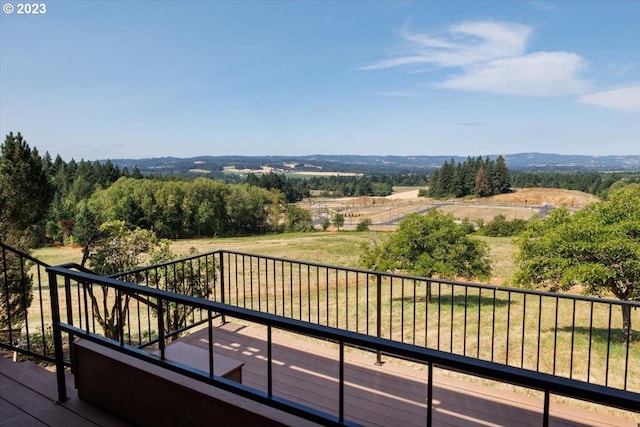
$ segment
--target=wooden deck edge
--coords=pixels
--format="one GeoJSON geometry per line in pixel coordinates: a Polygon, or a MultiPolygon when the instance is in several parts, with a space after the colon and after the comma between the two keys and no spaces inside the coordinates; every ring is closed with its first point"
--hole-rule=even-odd
{"type": "Polygon", "coordinates": [[[131,423],[143,426],[200,426],[206,420],[215,421],[215,425],[298,426],[316,426],[316,424],[287,413],[190,378],[160,367],[87,341],[80,341],[74,344],[74,361],[76,368],[75,378],[80,398],[98,407],[102,408],[131,423]]]}

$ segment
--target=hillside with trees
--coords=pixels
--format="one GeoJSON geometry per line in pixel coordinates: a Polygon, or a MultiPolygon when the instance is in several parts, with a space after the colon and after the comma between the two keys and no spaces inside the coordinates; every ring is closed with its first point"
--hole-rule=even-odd
{"type": "MultiPolygon", "coordinates": [[[[112,162],[122,168],[132,169],[137,166],[144,175],[157,174],[185,176],[208,176],[220,179],[226,167],[232,167],[239,170],[246,169],[260,170],[264,167],[273,168],[274,172],[280,173],[304,171],[309,172],[341,172],[358,173],[368,175],[382,173],[398,175],[415,174],[429,174],[440,167],[446,161],[465,162],[466,156],[419,155],[405,156],[373,155],[305,155],[301,156],[201,156],[189,158],[162,157],[139,159],[111,159],[112,162]]],[[[611,172],[615,171],[628,172],[640,172],[640,155],[610,156],[567,155],[544,153],[517,153],[503,155],[508,168],[513,171],[532,172],[611,172]]],[[[495,160],[498,156],[489,154],[489,158],[495,160]]]]}
{"type": "MultiPolygon", "coordinates": [[[[379,167],[378,172],[348,175],[312,174],[293,175],[281,172],[233,174],[234,180],[160,173],[163,169],[156,164],[154,174],[132,161],[124,165],[116,161],[63,161],[59,154],[53,159],[48,152],[41,157],[35,148],[21,154],[16,149],[23,141],[21,135],[9,134],[3,148],[5,194],[11,188],[26,188],[11,201],[3,201],[3,228],[8,228],[7,218],[17,218],[28,222],[29,232],[35,246],[47,243],[80,244],[92,238],[97,226],[107,221],[124,220],[130,228],[152,229],[161,238],[173,238],[241,235],[313,229],[313,218],[293,204],[313,194],[329,197],[383,197],[392,193],[394,186],[428,187],[432,197],[463,197],[467,195],[483,196],[506,193],[512,185],[527,187],[540,185],[575,188],[605,196],[609,190],[639,180],[640,174],[588,172],[509,172],[505,156],[468,158],[458,163],[453,157],[440,167],[429,162],[434,171],[431,175],[424,171],[428,160],[433,161],[434,157],[420,156],[410,159],[400,156],[311,156],[306,164],[289,164],[294,169],[326,170],[332,165],[340,165],[339,170],[367,170],[379,167]],[[33,173],[35,165],[41,169],[42,176],[33,173]],[[44,207],[40,210],[32,206],[36,201],[44,207]],[[12,158],[19,155],[25,157],[17,163],[12,158]],[[14,165],[25,164],[28,157],[30,165],[18,167],[14,165]],[[410,169],[410,165],[416,166],[412,172],[400,173],[410,169]]],[[[233,160],[239,165],[252,167],[266,160],[277,162],[283,158],[246,158],[237,156],[219,159],[220,164],[233,160]]],[[[140,159],[143,164],[151,164],[149,159],[140,159]]]]}

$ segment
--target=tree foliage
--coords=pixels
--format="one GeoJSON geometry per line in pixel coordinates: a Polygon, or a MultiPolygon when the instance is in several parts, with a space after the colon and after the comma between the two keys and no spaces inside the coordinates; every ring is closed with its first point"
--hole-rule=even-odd
{"type": "MultiPolygon", "coordinates": [[[[24,253],[29,253],[31,248],[38,242],[39,230],[44,230],[43,221],[47,213],[53,192],[44,169],[44,164],[36,149],[31,149],[21,135],[9,133],[0,149],[0,241],[24,253]]],[[[3,251],[2,259],[4,274],[0,275],[0,330],[9,327],[16,328],[26,317],[26,312],[32,302],[32,276],[28,273],[29,265],[23,265],[20,257],[3,251]]]]}
{"type": "Polygon", "coordinates": [[[0,152],[0,216],[0,235],[6,243],[18,243],[22,240],[23,246],[32,246],[37,240],[36,225],[44,219],[48,211],[53,194],[53,188],[44,169],[43,159],[39,155],[37,149],[31,149],[20,133],[16,135],[10,133],[6,137],[0,152]],[[7,242],[10,238],[14,242],[7,242]]]}
{"type": "Polygon", "coordinates": [[[205,178],[198,178],[188,181],[167,181],[147,179],[136,179],[123,177],[107,188],[98,190],[88,200],[89,207],[100,223],[113,220],[125,220],[127,224],[145,229],[153,229],[160,238],[183,238],[197,236],[208,236],[262,233],[277,230],[280,216],[285,204],[281,193],[245,184],[227,184],[205,178]]]}
{"type": "Polygon", "coordinates": [[[388,174],[380,173],[375,174],[354,176],[348,175],[324,176],[313,176],[303,181],[309,190],[320,191],[323,197],[348,197],[371,196],[382,197],[392,194],[393,190],[393,186],[418,186],[427,184],[427,174],[405,173],[388,174]]]}
{"type": "MultiPolygon", "coordinates": [[[[208,298],[215,286],[217,265],[213,259],[196,258],[185,262],[175,263],[171,268],[159,269],[158,273],[149,277],[149,285],[172,292],[199,298],[208,298]]],[[[175,332],[186,326],[187,322],[194,311],[194,307],[165,300],[163,308],[163,319],[165,333],[175,332]]],[[[151,258],[151,264],[159,264],[177,258],[191,257],[198,254],[195,248],[190,248],[189,254],[176,256],[167,250],[156,251],[151,258]]],[[[170,336],[172,341],[178,339],[180,335],[174,334],[170,336]]],[[[154,308],[156,315],[159,311],[154,308]]]]}
{"type": "Polygon", "coordinates": [[[358,222],[356,229],[357,232],[369,231],[370,226],[372,225],[372,221],[369,217],[358,222]]]}
{"type": "MultiPolygon", "coordinates": [[[[138,228],[129,231],[124,221],[111,221],[103,224],[98,227],[100,238],[93,241],[84,249],[88,252],[83,259],[88,260],[89,268],[96,274],[106,276],[128,271],[142,265],[152,259],[167,258],[170,243],[160,239],[151,231],[138,228]]],[[[124,333],[125,321],[118,323],[119,315],[118,311],[121,306],[123,310],[122,319],[126,319],[130,296],[118,293],[109,295],[113,289],[106,286],[88,287],[94,317],[103,330],[105,337],[117,340],[124,333]]]]}
{"type": "Polygon", "coordinates": [[[298,232],[302,232],[311,231],[314,229],[313,223],[313,219],[311,215],[307,210],[303,209],[296,205],[292,204],[287,205],[285,212],[286,217],[285,220],[285,227],[286,231],[298,232]]]}
{"type": "Polygon", "coordinates": [[[381,242],[375,241],[364,245],[360,257],[360,261],[364,268],[384,271],[405,273],[426,277],[453,278],[460,277],[470,279],[489,279],[491,274],[491,267],[486,243],[469,237],[466,229],[456,223],[453,216],[434,209],[424,215],[416,214],[409,215],[399,223],[397,231],[381,242]]]}
{"type": "MultiPolygon", "coordinates": [[[[600,296],[612,295],[623,301],[640,301],[640,185],[633,184],[611,193],[609,199],[591,205],[583,210],[572,214],[565,209],[554,209],[548,217],[531,222],[518,242],[519,250],[517,257],[519,269],[514,276],[514,282],[521,285],[547,287],[553,291],[569,289],[579,284],[585,293],[600,296]]],[[[631,338],[631,326],[630,307],[622,306],[623,315],[622,336],[625,341],[631,338]]]]}
{"type": "Polygon", "coordinates": [[[520,172],[511,173],[511,180],[514,187],[530,188],[534,187],[539,188],[558,188],[581,191],[597,195],[604,195],[613,184],[617,182],[638,182],[638,175],[634,174],[587,172],[553,172],[549,171],[525,172],[520,172]]]}
{"type": "Polygon", "coordinates": [[[0,330],[20,328],[23,323],[26,319],[26,313],[33,299],[32,284],[32,275],[28,273],[29,265],[23,263],[21,258],[16,254],[7,250],[0,251],[0,261],[3,272],[0,276],[0,330]]]}
{"type": "Polygon", "coordinates": [[[525,219],[515,218],[512,220],[507,220],[505,215],[496,215],[493,220],[485,224],[483,223],[479,230],[479,234],[492,237],[505,237],[514,236],[520,233],[525,229],[527,222],[525,219]]]}
{"type": "Polygon", "coordinates": [[[461,197],[472,195],[483,197],[509,192],[511,186],[509,173],[503,156],[498,156],[495,160],[469,157],[462,163],[455,164],[454,159],[449,162],[445,161],[441,168],[432,173],[428,195],[437,198],[454,196],[461,197]]]}
{"type": "MultiPolygon", "coordinates": [[[[90,269],[97,274],[106,276],[127,272],[144,265],[163,263],[182,256],[172,253],[169,240],[159,239],[153,231],[137,228],[130,230],[124,221],[110,221],[98,226],[99,236],[92,239],[85,249],[89,254],[84,258],[88,260],[90,269]]],[[[174,267],[167,269],[158,269],[155,274],[144,278],[144,284],[165,290],[199,298],[206,298],[212,293],[215,283],[215,271],[217,267],[213,261],[209,260],[194,260],[183,263],[176,263],[174,267]]],[[[104,286],[95,286],[88,289],[94,318],[102,328],[106,337],[116,340],[124,334],[130,296],[116,293],[112,295],[114,289],[104,286]],[[118,324],[119,308],[122,308],[122,322],[118,324]]],[[[163,320],[166,333],[183,328],[194,308],[166,301],[163,310],[163,320]]],[[[138,282],[141,278],[128,276],[127,280],[138,282]]],[[[197,254],[194,248],[190,250],[189,256],[197,254]]]]}
{"type": "Polygon", "coordinates": [[[246,183],[251,186],[257,186],[269,190],[276,190],[283,194],[288,203],[295,203],[310,195],[306,180],[290,178],[282,174],[278,174],[271,172],[266,174],[261,174],[259,177],[253,173],[249,173],[246,180],[246,183]]]}
{"type": "Polygon", "coordinates": [[[335,213],[333,216],[331,221],[338,230],[344,225],[345,219],[343,214],[339,213],[335,213]]]}

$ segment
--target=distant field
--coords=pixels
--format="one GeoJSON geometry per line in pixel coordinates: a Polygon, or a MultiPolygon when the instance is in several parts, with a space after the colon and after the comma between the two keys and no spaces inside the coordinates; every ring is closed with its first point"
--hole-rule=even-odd
{"type": "MultiPolygon", "coordinates": [[[[288,177],[303,178],[333,176],[362,176],[362,173],[344,172],[315,171],[305,171],[289,170],[281,171],[268,167],[263,167],[263,169],[238,169],[230,166],[223,169],[224,173],[233,174],[243,174],[241,175],[252,173],[258,175],[274,172],[283,174],[288,177]]],[[[210,173],[210,171],[199,169],[194,171],[210,173]]]]}
{"type": "MultiPolygon", "coordinates": [[[[194,247],[201,253],[209,252],[220,249],[230,250],[318,263],[357,268],[361,245],[372,240],[378,232],[340,232],[289,233],[247,237],[191,239],[173,241],[171,247],[175,254],[188,254],[189,248],[194,247]]],[[[477,237],[489,244],[494,270],[494,277],[490,282],[494,284],[501,284],[510,278],[514,270],[512,259],[515,248],[510,238],[477,237]]],[[[55,265],[70,262],[80,262],[83,254],[79,248],[59,247],[48,247],[34,251],[34,256],[51,265],[55,265]]]]}

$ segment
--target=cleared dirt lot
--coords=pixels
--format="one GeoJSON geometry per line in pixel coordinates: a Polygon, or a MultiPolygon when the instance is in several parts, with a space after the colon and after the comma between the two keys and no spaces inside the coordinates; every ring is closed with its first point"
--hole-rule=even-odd
{"type": "Polygon", "coordinates": [[[535,188],[518,189],[512,193],[490,197],[485,199],[489,203],[510,203],[536,205],[541,205],[545,203],[554,206],[563,206],[569,208],[581,209],[592,203],[599,201],[599,198],[593,195],[579,191],[559,189],[535,188]]]}
{"type": "Polygon", "coordinates": [[[430,209],[436,208],[449,213],[460,219],[491,221],[496,215],[503,215],[508,219],[528,219],[537,214],[546,214],[550,208],[563,206],[572,209],[580,209],[600,199],[592,195],[578,191],[557,189],[528,188],[518,189],[511,193],[485,198],[437,200],[417,196],[419,188],[404,188],[387,197],[359,197],[334,199],[326,198],[313,198],[300,204],[311,212],[318,227],[323,218],[330,218],[336,213],[342,213],[345,218],[344,229],[353,229],[362,220],[371,219],[373,229],[390,231],[395,229],[395,224],[411,212],[425,212],[430,209]]]}

